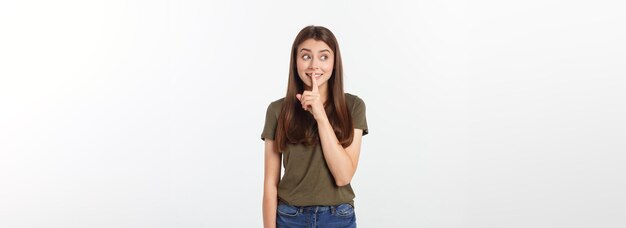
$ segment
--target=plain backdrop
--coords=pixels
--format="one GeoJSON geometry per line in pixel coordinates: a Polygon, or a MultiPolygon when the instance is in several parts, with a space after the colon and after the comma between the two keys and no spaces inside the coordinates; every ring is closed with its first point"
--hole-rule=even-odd
{"type": "Polygon", "coordinates": [[[0,6],[0,227],[262,227],[263,142],[260,137],[268,104],[285,95],[291,43],[300,29],[308,25],[322,25],[334,31],[343,55],[346,91],[360,96],[366,103],[370,134],[364,137],[359,167],[353,182],[358,227],[605,227],[626,227],[626,41],[626,5],[620,1],[581,1],[547,0],[514,1],[464,0],[438,1],[209,1],[158,0],[140,1],[1,1],[0,6]]]}

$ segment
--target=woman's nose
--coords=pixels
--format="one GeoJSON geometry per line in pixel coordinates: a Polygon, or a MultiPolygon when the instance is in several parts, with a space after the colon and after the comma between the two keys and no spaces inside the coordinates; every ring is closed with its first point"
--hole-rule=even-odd
{"type": "Polygon", "coordinates": [[[314,69],[319,69],[320,67],[318,66],[319,62],[314,59],[313,58],[310,62],[309,68],[314,69]]]}

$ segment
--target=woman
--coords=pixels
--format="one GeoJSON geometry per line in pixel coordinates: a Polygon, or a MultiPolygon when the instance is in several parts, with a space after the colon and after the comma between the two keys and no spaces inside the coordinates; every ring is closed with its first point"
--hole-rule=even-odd
{"type": "Polygon", "coordinates": [[[267,110],[265,125],[261,138],[265,141],[265,164],[263,214],[265,227],[356,227],[356,219],[353,200],[355,196],[350,184],[357,167],[360,151],[362,136],[368,133],[365,115],[365,105],[359,97],[344,92],[342,64],[339,48],[335,37],[329,29],[319,26],[308,26],[301,30],[292,45],[288,85],[286,96],[271,103],[267,110]],[[285,172],[281,180],[281,157],[285,172]]]}

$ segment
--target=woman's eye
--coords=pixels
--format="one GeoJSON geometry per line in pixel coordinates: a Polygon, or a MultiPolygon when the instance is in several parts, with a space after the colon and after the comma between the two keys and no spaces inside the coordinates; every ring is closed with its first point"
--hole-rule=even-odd
{"type": "Polygon", "coordinates": [[[304,55],[303,54],[302,59],[307,60],[311,59],[310,58],[310,56],[308,55],[304,55]]]}
{"type": "Polygon", "coordinates": [[[324,55],[325,56],[323,56],[319,59],[323,60],[326,60],[328,57],[324,55]]]}

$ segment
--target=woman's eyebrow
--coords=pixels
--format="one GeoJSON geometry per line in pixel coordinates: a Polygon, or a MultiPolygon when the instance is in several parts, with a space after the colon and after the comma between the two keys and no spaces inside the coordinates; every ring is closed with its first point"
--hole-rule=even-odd
{"type": "MultiPolygon", "coordinates": [[[[311,52],[311,50],[306,48],[302,48],[300,51],[300,52],[305,51],[311,52]]],[[[329,52],[330,54],[330,51],[328,49],[324,49],[324,50],[319,51],[319,53],[324,52],[329,52]]]]}

